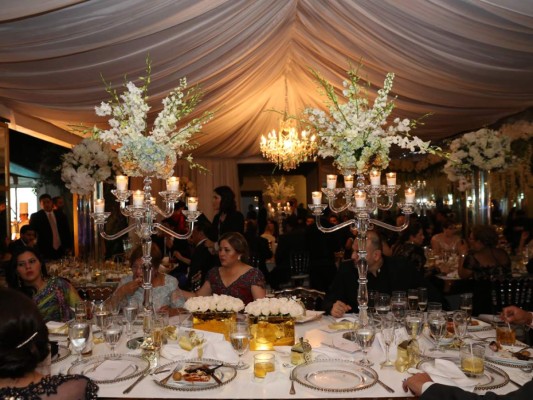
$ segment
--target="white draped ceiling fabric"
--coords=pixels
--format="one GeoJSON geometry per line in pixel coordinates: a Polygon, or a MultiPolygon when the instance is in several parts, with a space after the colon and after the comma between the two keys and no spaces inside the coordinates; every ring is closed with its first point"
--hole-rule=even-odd
{"type": "Polygon", "coordinates": [[[408,1],[234,0],[94,0],[90,1],[60,0],[2,0],[0,16],[0,116],[10,120],[12,128],[67,145],[78,143],[81,138],[70,132],[69,125],[82,123],[89,126],[106,122],[95,115],[94,106],[107,98],[101,76],[118,88],[126,74],[131,80],[143,75],[147,54],[152,59],[151,112],[159,112],[161,99],[186,75],[190,84],[200,84],[206,94],[195,115],[207,110],[215,110],[216,116],[197,139],[201,146],[193,153],[199,158],[259,159],[259,135],[279,126],[279,115],[265,110],[284,110],[284,78],[288,81],[289,112],[296,115],[306,106],[321,107],[325,103],[308,68],[315,68],[340,89],[349,62],[364,64],[363,78],[371,83],[371,92],[382,83],[387,72],[396,73],[393,91],[397,98],[395,116],[414,118],[427,113],[432,114],[416,133],[424,139],[438,140],[489,124],[533,106],[533,0],[412,0],[408,1]]]}

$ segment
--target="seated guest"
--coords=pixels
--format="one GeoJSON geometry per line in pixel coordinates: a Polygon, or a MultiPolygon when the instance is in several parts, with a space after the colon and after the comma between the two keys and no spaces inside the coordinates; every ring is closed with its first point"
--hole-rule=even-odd
{"type": "MultiPolygon", "coordinates": [[[[178,289],[178,281],[173,277],[167,274],[163,274],[159,273],[159,267],[161,263],[162,257],[158,247],[152,243],[151,252],[151,273],[152,295],[153,306],[155,310],[168,310],[171,316],[178,313],[177,307],[183,304],[175,304],[171,294],[178,289]]],[[[132,250],[129,262],[132,270],[132,275],[122,278],[118,287],[113,294],[113,299],[116,301],[128,300],[132,299],[136,300],[138,304],[142,304],[144,297],[144,289],[142,288],[143,278],[143,251],[141,245],[132,250]]]]}
{"type": "Polygon", "coordinates": [[[436,255],[443,255],[446,253],[457,253],[459,244],[461,240],[461,238],[457,233],[455,222],[449,219],[442,223],[443,232],[435,235],[431,238],[431,247],[436,255]]]}
{"type": "Polygon", "coordinates": [[[58,277],[48,277],[44,263],[34,248],[26,247],[19,250],[19,252],[14,254],[6,277],[9,287],[14,288],[32,297],[46,322],[53,321],[60,321],[64,322],[68,321],[74,317],[73,309],[76,303],[81,300],[80,296],[74,287],[65,279],[58,277]]]}
{"type": "Polygon", "coordinates": [[[208,272],[206,281],[198,291],[193,293],[184,293],[185,297],[195,296],[209,296],[213,294],[227,295],[239,298],[246,304],[254,300],[265,297],[266,293],[265,286],[265,279],[259,268],[254,268],[244,262],[248,254],[248,248],[246,240],[242,234],[235,232],[228,232],[221,237],[218,243],[219,247],[218,252],[221,266],[213,268],[208,272]]]}
{"type": "Polygon", "coordinates": [[[414,266],[419,271],[423,271],[426,261],[426,259],[422,245],[424,241],[424,235],[422,225],[417,221],[410,221],[409,225],[405,230],[401,232],[399,242],[393,246],[393,256],[408,258],[410,264],[414,266]]]}
{"type": "Polygon", "coordinates": [[[43,376],[39,370],[39,364],[45,362],[49,354],[48,330],[42,317],[35,304],[26,296],[12,289],[0,288],[0,361],[0,399],[84,399],[88,400],[97,399],[98,386],[86,377],[79,375],[63,375],[43,376]]]}
{"type": "MultiPolygon", "coordinates": [[[[367,231],[367,253],[368,271],[367,275],[368,283],[368,290],[390,294],[394,291],[406,291],[411,288],[416,288],[427,285],[421,273],[413,266],[409,265],[405,259],[398,257],[384,257],[382,253],[382,241],[379,235],[374,231],[367,231]]],[[[357,247],[357,239],[354,244],[352,260],[347,260],[340,264],[339,269],[330,287],[325,296],[323,307],[326,312],[337,318],[341,317],[347,312],[357,310],[358,273],[355,264],[358,258],[357,247]]]]}
{"type": "Polygon", "coordinates": [[[25,225],[20,228],[20,238],[12,242],[8,246],[8,253],[11,255],[20,253],[21,249],[25,247],[28,247],[37,249],[37,234],[34,228],[29,225],[25,225]]]}

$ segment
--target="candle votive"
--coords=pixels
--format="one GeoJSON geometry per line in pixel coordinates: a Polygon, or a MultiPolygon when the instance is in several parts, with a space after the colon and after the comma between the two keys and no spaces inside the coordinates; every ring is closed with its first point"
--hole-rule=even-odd
{"type": "Polygon", "coordinates": [[[359,190],[357,191],[356,191],[354,195],[357,209],[358,208],[362,208],[366,207],[366,192],[359,190]]]}
{"type": "Polygon", "coordinates": [[[337,176],[338,175],[331,174],[329,175],[327,175],[327,188],[330,189],[334,189],[336,188],[337,176]]]}
{"type": "Polygon", "coordinates": [[[380,171],[376,170],[371,170],[370,175],[370,180],[371,186],[380,186],[381,182],[381,175],[380,171]]]}
{"type": "Polygon", "coordinates": [[[105,209],[105,200],[103,199],[96,199],[95,201],[94,208],[94,212],[97,213],[104,213],[105,209]]]}
{"type": "Polygon", "coordinates": [[[344,184],[346,189],[352,189],[354,185],[354,176],[352,175],[345,175],[344,178],[344,184]]]}
{"type": "Polygon", "coordinates": [[[128,177],[123,175],[117,175],[116,178],[116,186],[118,191],[126,191],[128,188],[128,177]]]}
{"type": "Polygon", "coordinates": [[[266,377],[269,372],[275,372],[275,358],[274,354],[268,353],[260,353],[254,355],[254,376],[261,379],[266,377]]]}
{"type": "Polygon", "coordinates": [[[386,176],[387,186],[395,186],[396,184],[396,173],[394,172],[389,172],[385,174],[387,175],[386,176]]]}
{"type": "Polygon", "coordinates": [[[411,204],[415,203],[415,190],[411,188],[407,188],[405,191],[405,203],[407,204],[411,204]]]}
{"type": "Polygon", "coordinates": [[[312,204],[318,205],[321,204],[322,198],[322,192],[318,191],[313,191],[312,194],[312,204]]]}
{"type": "Polygon", "coordinates": [[[191,211],[197,211],[198,203],[198,198],[196,197],[189,197],[187,201],[188,210],[191,211]]]}
{"type": "Polygon", "coordinates": [[[167,191],[178,191],[179,189],[179,177],[175,177],[173,176],[168,178],[167,179],[166,183],[167,187],[167,191]]]}
{"type": "Polygon", "coordinates": [[[136,207],[141,207],[143,206],[144,198],[144,192],[143,192],[140,190],[136,190],[133,194],[133,206],[136,207]]]}

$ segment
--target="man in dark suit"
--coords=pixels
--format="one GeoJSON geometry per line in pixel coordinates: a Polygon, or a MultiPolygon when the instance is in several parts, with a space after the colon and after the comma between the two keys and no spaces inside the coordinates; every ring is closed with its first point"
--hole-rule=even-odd
{"type": "Polygon", "coordinates": [[[20,238],[10,243],[8,247],[8,252],[12,255],[17,254],[23,249],[27,247],[34,248],[39,251],[37,244],[37,234],[34,228],[29,225],[25,225],[20,228],[20,238]]]}
{"type": "Polygon", "coordinates": [[[67,219],[64,213],[53,210],[53,203],[50,194],[44,194],[39,197],[40,205],[42,209],[37,212],[32,214],[30,218],[30,225],[37,232],[39,248],[44,258],[48,260],[60,259],[66,252],[71,251],[73,241],[67,219]]]}

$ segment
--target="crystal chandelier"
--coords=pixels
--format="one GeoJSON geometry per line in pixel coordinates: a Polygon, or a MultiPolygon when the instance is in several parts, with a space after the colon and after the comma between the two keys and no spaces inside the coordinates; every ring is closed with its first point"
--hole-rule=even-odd
{"type": "Polygon", "coordinates": [[[284,117],[280,124],[280,129],[277,133],[275,129],[268,133],[266,138],[263,134],[261,137],[260,147],[263,157],[276,164],[278,168],[288,171],[295,168],[302,162],[311,160],[315,161],[317,150],[316,135],[309,136],[307,131],[303,130],[299,136],[296,125],[294,120],[288,119],[288,95],[287,80],[285,76],[285,106],[284,117]]]}
{"type": "Polygon", "coordinates": [[[312,204],[308,205],[316,219],[316,224],[319,230],[325,233],[333,232],[348,226],[357,230],[358,252],[357,268],[359,277],[357,298],[360,314],[360,318],[363,323],[368,320],[367,312],[368,306],[368,298],[367,279],[368,265],[366,257],[366,246],[367,232],[376,225],[392,231],[399,232],[407,228],[409,224],[409,216],[414,212],[415,204],[415,190],[409,186],[405,191],[405,202],[396,204],[400,211],[406,216],[404,224],[400,226],[394,226],[370,217],[377,210],[388,210],[392,208],[396,194],[400,186],[396,184],[396,173],[390,172],[386,174],[386,185],[381,185],[381,173],[376,170],[372,170],[369,177],[370,185],[366,184],[364,174],[357,175],[357,181],[354,188],[354,175],[344,175],[344,188],[337,188],[337,175],[327,175],[327,187],[319,191],[312,192],[312,204]],[[332,211],[337,213],[347,210],[354,212],[354,218],[329,228],[321,226],[321,218],[327,206],[332,211]],[[345,203],[339,207],[335,207],[335,201],[340,194],[344,197],[345,203]],[[323,193],[327,199],[327,204],[322,204],[322,197],[323,193]]]}

